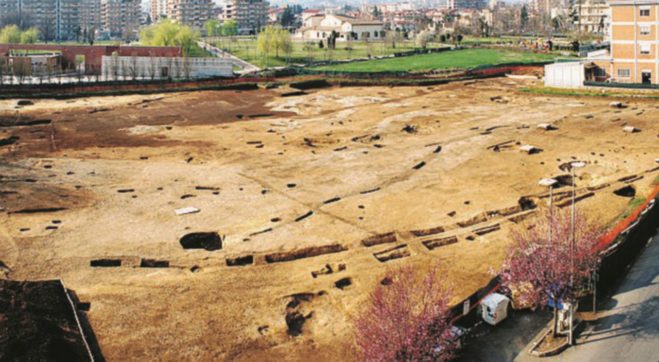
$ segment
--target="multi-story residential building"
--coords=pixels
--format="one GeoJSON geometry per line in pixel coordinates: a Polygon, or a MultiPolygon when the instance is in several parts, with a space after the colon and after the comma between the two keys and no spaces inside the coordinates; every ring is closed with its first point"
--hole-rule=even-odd
{"type": "Polygon", "coordinates": [[[150,12],[151,22],[155,23],[162,19],[167,17],[167,0],[150,0],[150,12]]]}
{"type": "Polygon", "coordinates": [[[610,30],[611,48],[610,55],[600,56],[593,61],[616,82],[631,83],[659,84],[659,0],[611,0],[609,4],[611,8],[611,26],[610,30]]]}
{"type": "Polygon", "coordinates": [[[0,21],[10,20],[5,18],[10,18],[19,19],[21,11],[21,1],[15,0],[0,0],[0,21]]]}
{"type": "Polygon", "coordinates": [[[19,22],[21,26],[34,26],[38,28],[45,39],[50,40],[68,40],[75,39],[80,33],[80,0],[0,0],[0,15],[5,15],[19,22]]]}
{"type": "Polygon", "coordinates": [[[101,28],[101,0],[81,0],[80,13],[80,26],[83,30],[83,32],[88,31],[86,32],[94,31],[101,28]]]}
{"type": "Polygon", "coordinates": [[[181,24],[197,28],[203,28],[204,23],[212,17],[213,13],[214,4],[212,0],[167,0],[166,14],[168,18],[181,24]]]}
{"type": "Polygon", "coordinates": [[[603,0],[586,0],[581,3],[580,8],[577,5],[577,13],[574,23],[582,32],[603,35],[608,34],[610,23],[610,6],[603,0]]]}
{"type": "Polygon", "coordinates": [[[239,34],[255,34],[259,32],[261,28],[267,24],[268,12],[269,5],[267,1],[263,0],[230,0],[225,4],[224,13],[224,20],[234,20],[237,22],[239,34]]]}
{"type": "Polygon", "coordinates": [[[487,0],[448,0],[448,9],[482,9],[487,8],[488,4],[487,0]]]}
{"type": "Polygon", "coordinates": [[[120,37],[127,40],[135,39],[140,26],[141,10],[141,0],[101,0],[101,24],[103,31],[114,37],[120,37]]]}

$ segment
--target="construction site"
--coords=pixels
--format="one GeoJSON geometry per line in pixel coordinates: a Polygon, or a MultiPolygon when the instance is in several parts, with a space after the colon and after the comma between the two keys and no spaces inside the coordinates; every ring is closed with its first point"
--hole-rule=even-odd
{"type": "Polygon", "coordinates": [[[271,89],[202,91],[62,99],[0,100],[0,278],[15,280],[61,280],[82,301],[102,355],[109,360],[253,360],[359,360],[352,323],[362,310],[370,292],[397,266],[411,264],[422,270],[436,260],[441,261],[456,304],[488,283],[500,269],[510,243],[509,231],[533,222],[550,204],[558,208],[575,206],[606,227],[614,224],[636,200],[649,194],[659,175],[659,105],[655,99],[533,94],[522,90],[537,84],[539,80],[500,77],[430,86],[381,86],[329,87],[302,91],[283,86],[271,89]],[[551,177],[558,181],[550,200],[548,188],[537,181],[551,177]],[[570,163],[584,161],[585,167],[572,171],[570,163]]]}

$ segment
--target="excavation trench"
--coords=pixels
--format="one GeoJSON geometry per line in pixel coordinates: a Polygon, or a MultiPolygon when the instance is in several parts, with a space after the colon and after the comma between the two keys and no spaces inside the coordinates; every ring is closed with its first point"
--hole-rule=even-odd
{"type": "Polygon", "coordinates": [[[269,263],[285,262],[305,258],[313,257],[321,255],[342,252],[348,249],[342,245],[338,244],[332,244],[323,246],[305,248],[287,252],[274,253],[266,255],[265,258],[266,262],[269,263]]]}

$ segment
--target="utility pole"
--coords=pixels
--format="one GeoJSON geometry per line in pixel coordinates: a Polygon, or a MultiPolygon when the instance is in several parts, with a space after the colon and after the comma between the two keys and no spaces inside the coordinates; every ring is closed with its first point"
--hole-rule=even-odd
{"type": "Polygon", "coordinates": [[[577,0],[578,2],[578,19],[577,40],[579,43],[580,46],[581,44],[581,31],[582,7],[582,0],[577,0]]]}

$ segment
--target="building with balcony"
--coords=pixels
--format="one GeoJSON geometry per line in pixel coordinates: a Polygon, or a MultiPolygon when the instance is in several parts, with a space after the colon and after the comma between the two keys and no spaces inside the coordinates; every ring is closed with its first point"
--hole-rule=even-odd
{"type": "Polygon", "coordinates": [[[205,22],[212,18],[214,5],[213,0],[167,0],[167,5],[166,12],[167,18],[177,22],[181,24],[200,29],[202,29],[205,22]]]}
{"type": "Polygon", "coordinates": [[[112,37],[119,37],[126,40],[132,40],[137,38],[140,25],[141,13],[141,0],[101,0],[101,10],[100,15],[102,31],[112,37]]]}
{"type": "Polygon", "coordinates": [[[590,58],[615,82],[628,83],[659,84],[659,0],[612,0],[609,4],[611,8],[611,24],[609,35],[611,42],[611,49],[610,53],[590,58]]]}
{"type": "Polygon", "coordinates": [[[238,27],[238,32],[241,34],[258,34],[258,33],[262,27],[266,26],[268,19],[269,2],[262,0],[229,0],[225,3],[223,20],[236,20],[238,27]]]}

